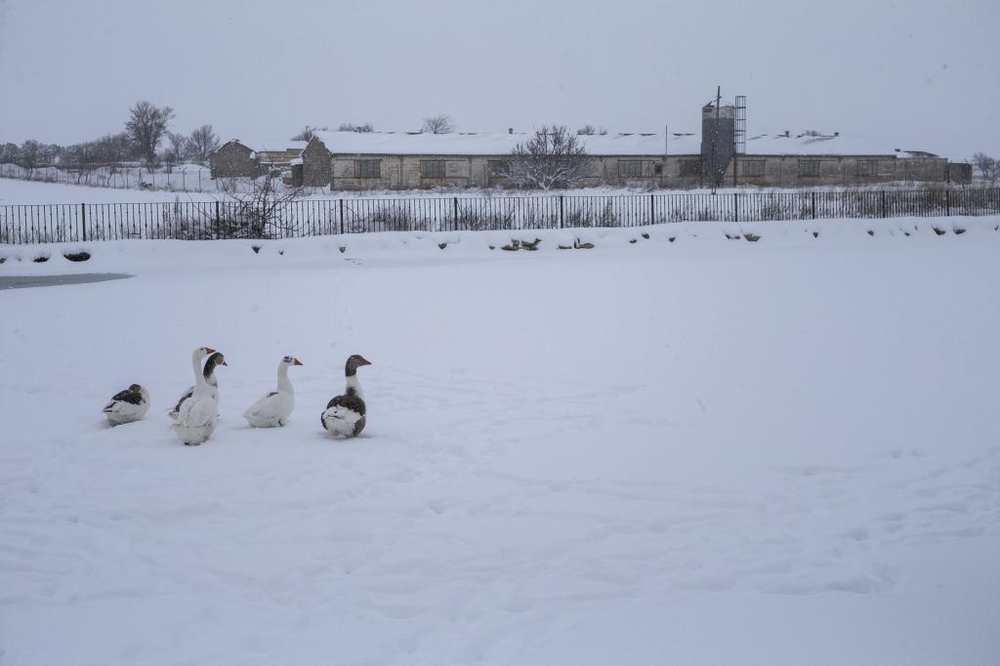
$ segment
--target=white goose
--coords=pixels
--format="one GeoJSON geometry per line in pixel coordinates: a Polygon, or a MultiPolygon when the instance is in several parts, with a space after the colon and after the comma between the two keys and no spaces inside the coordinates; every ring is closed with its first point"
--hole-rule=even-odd
{"type": "MultiPolygon", "coordinates": [[[[217,366],[222,365],[228,365],[223,354],[208,347],[201,347],[194,350],[192,354],[192,363],[196,384],[201,376],[210,387],[216,400],[218,400],[218,382],[214,373],[217,366]],[[203,369],[200,361],[207,356],[203,369]]],[[[175,406],[168,410],[168,414],[172,419],[176,420],[183,402],[192,396],[195,386],[191,386],[182,393],[175,406]]]]}
{"type": "Polygon", "coordinates": [[[252,427],[282,427],[286,425],[295,405],[295,399],[293,387],[288,378],[288,368],[293,365],[298,366],[303,365],[296,357],[286,356],[278,363],[277,374],[277,389],[263,396],[244,412],[243,416],[252,427]]]}
{"type": "Polygon", "coordinates": [[[360,434],[366,423],[366,406],[361,388],[356,375],[358,367],[372,364],[361,355],[355,354],[348,358],[345,366],[346,390],[344,394],[336,396],[329,401],[326,409],[321,415],[321,422],[324,428],[334,436],[343,437],[354,437],[360,434]]]}
{"type": "Polygon", "coordinates": [[[115,426],[140,420],[144,417],[150,407],[150,396],[147,389],[138,384],[131,384],[128,388],[119,392],[113,396],[111,400],[102,410],[111,426],[115,426]]]}
{"type": "MultiPolygon", "coordinates": [[[[196,373],[196,382],[190,397],[183,399],[179,405],[176,419],[172,426],[179,439],[186,445],[199,445],[208,440],[214,432],[218,418],[218,393],[207,381],[203,373],[196,373]]],[[[223,359],[222,365],[226,365],[223,359]]]]}

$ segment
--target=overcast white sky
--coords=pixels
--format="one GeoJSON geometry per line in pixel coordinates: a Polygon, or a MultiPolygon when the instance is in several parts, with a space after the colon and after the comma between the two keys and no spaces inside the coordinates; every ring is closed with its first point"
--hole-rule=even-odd
{"type": "Polygon", "coordinates": [[[700,131],[700,108],[721,84],[724,99],[748,95],[748,132],[838,131],[902,149],[926,149],[960,160],[979,150],[1000,156],[1000,77],[997,73],[1000,3],[996,0],[734,0],[673,2],[638,0],[485,0],[380,1],[298,0],[290,3],[250,0],[0,0],[0,141],[37,140],[67,144],[122,130],[130,106],[141,99],[176,109],[172,130],[187,133],[201,124],[212,124],[222,139],[285,139],[307,124],[334,128],[342,122],[372,123],[377,130],[417,130],[425,117],[447,112],[461,131],[527,131],[553,121],[575,129],[587,123],[619,132],[700,131]]]}

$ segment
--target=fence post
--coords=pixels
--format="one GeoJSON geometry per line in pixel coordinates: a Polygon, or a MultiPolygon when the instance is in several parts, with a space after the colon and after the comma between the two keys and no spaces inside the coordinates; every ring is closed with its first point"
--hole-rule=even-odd
{"type": "Polygon", "coordinates": [[[81,203],[81,211],[82,233],[82,239],[85,243],[87,240],[86,214],[86,204],[81,203]]]}
{"type": "Polygon", "coordinates": [[[650,219],[649,223],[651,226],[655,224],[655,195],[650,193],[650,219]]]}
{"type": "Polygon", "coordinates": [[[458,198],[454,196],[453,201],[453,210],[454,228],[457,232],[458,228],[458,198]]]}
{"type": "MultiPolygon", "coordinates": [[[[739,222],[738,194],[739,193],[733,192],[734,206],[734,221],[739,222]]],[[[735,179],[735,174],[734,177],[735,179]]]]}
{"type": "Polygon", "coordinates": [[[946,216],[950,216],[950,189],[946,189],[945,192],[946,214],[946,216]]]}
{"type": "Polygon", "coordinates": [[[816,218],[816,193],[812,191],[811,196],[811,205],[812,219],[815,220],[816,218]]]}
{"type": "Polygon", "coordinates": [[[215,217],[214,221],[215,231],[215,236],[218,240],[221,226],[220,201],[216,200],[215,203],[215,217]]]}
{"type": "Polygon", "coordinates": [[[339,226],[340,234],[343,235],[344,233],[344,200],[339,198],[339,226]]]}
{"type": "Polygon", "coordinates": [[[562,229],[564,225],[564,196],[560,194],[559,199],[559,228],[562,229]]]}
{"type": "Polygon", "coordinates": [[[887,218],[886,197],[886,193],[883,189],[881,192],[881,206],[882,218],[887,218]]]}

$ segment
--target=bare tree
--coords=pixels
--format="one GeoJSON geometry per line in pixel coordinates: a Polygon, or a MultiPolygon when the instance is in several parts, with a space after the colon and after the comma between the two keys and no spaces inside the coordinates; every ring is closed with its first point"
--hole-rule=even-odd
{"type": "Polygon", "coordinates": [[[8,142],[0,145],[0,163],[14,163],[18,161],[19,153],[18,145],[8,142]]]}
{"type": "Polygon", "coordinates": [[[135,147],[127,133],[123,132],[115,135],[107,135],[94,142],[95,148],[95,160],[100,163],[115,163],[127,161],[136,156],[135,147]]]}
{"type": "Polygon", "coordinates": [[[146,162],[150,170],[155,165],[158,145],[166,133],[168,125],[175,115],[171,107],[157,107],[146,101],[139,101],[130,110],[130,118],[126,124],[126,131],[136,146],[139,154],[146,162]]]}
{"type": "Polygon", "coordinates": [[[980,173],[984,180],[988,181],[994,185],[1000,177],[1000,161],[996,158],[989,156],[982,152],[978,152],[973,155],[972,160],[973,165],[980,173]]]}
{"type": "Polygon", "coordinates": [[[338,126],[338,131],[350,131],[364,133],[373,132],[374,128],[371,123],[367,123],[360,125],[349,123],[343,123],[338,126]]]}
{"type": "Polygon", "coordinates": [[[95,167],[97,162],[97,142],[85,142],[87,143],[76,144],[68,147],[65,152],[65,159],[67,166],[77,169],[80,173],[95,167]]]}
{"type": "Polygon", "coordinates": [[[275,173],[268,173],[253,181],[253,188],[248,192],[239,192],[233,187],[225,191],[231,203],[227,208],[227,213],[221,221],[221,228],[216,230],[216,237],[227,238],[281,238],[286,236],[287,227],[284,213],[293,202],[305,195],[302,187],[286,187],[275,173]]]}
{"type": "Polygon", "coordinates": [[[315,135],[315,131],[321,128],[317,128],[307,125],[290,139],[293,141],[310,141],[315,135]]]}
{"type": "Polygon", "coordinates": [[[443,114],[439,114],[435,116],[424,118],[421,132],[436,134],[452,133],[455,129],[455,125],[454,121],[449,115],[443,114]]]}
{"type": "Polygon", "coordinates": [[[32,171],[39,166],[41,147],[40,143],[35,140],[25,140],[21,146],[19,152],[19,165],[29,172],[29,178],[32,171]]]}
{"type": "Polygon", "coordinates": [[[183,135],[178,133],[168,132],[167,134],[168,144],[163,154],[163,160],[169,164],[174,164],[181,161],[185,157],[187,138],[183,135]]]}
{"type": "Polygon", "coordinates": [[[211,125],[206,124],[193,131],[187,141],[187,153],[190,158],[201,164],[206,164],[211,154],[219,148],[220,142],[218,138],[214,133],[211,125]]]}
{"type": "Polygon", "coordinates": [[[293,141],[310,141],[315,135],[313,128],[307,125],[302,129],[302,130],[290,138],[293,141]]]}
{"type": "Polygon", "coordinates": [[[38,157],[40,165],[49,166],[57,164],[61,155],[66,151],[61,145],[55,144],[51,144],[39,143],[39,150],[38,157]]]}
{"type": "Polygon", "coordinates": [[[597,132],[595,128],[592,125],[588,124],[583,127],[577,130],[577,135],[595,135],[597,132]]]}
{"type": "Polygon", "coordinates": [[[516,185],[523,187],[534,187],[546,190],[553,188],[572,187],[577,185],[588,172],[588,158],[584,147],[580,144],[577,136],[570,133],[566,127],[554,125],[537,129],[531,138],[515,147],[508,161],[510,181],[516,185]]]}

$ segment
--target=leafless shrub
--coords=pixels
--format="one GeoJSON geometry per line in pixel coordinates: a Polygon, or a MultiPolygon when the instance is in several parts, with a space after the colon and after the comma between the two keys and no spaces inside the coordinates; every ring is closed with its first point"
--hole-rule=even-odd
{"type": "Polygon", "coordinates": [[[220,216],[216,233],[219,237],[232,238],[280,238],[289,235],[290,228],[284,222],[284,214],[303,194],[302,187],[283,187],[280,180],[274,173],[269,173],[253,181],[253,188],[247,192],[241,192],[234,189],[226,192],[229,201],[224,215],[220,216]]]}
{"type": "Polygon", "coordinates": [[[544,126],[536,131],[527,141],[516,146],[508,160],[510,181],[518,186],[545,189],[575,187],[586,176],[588,168],[587,154],[577,136],[570,133],[566,127],[553,125],[552,127],[544,126]]]}

